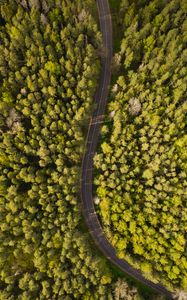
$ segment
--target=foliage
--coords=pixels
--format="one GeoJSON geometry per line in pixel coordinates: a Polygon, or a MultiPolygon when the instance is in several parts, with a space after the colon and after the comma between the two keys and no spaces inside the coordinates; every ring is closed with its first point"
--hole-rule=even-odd
{"type": "Polygon", "coordinates": [[[0,4],[1,15],[6,25],[1,27],[0,38],[0,193],[0,299],[8,300],[31,299],[108,299],[112,297],[110,284],[112,280],[112,275],[104,260],[93,252],[87,233],[80,230],[81,215],[79,204],[79,181],[80,165],[84,144],[84,124],[90,113],[92,106],[92,101],[99,75],[99,65],[98,48],[101,42],[101,36],[91,12],[94,1],[72,1],[58,0],[52,1],[26,0],[18,1],[10,0],[0,4]]]}
{"type": "Polygon", "coordinates": [[[186,300],[187,298],[187,293],[184,291],[176,291],[174,294],[174,299],[179,300],[186,300]]]}
{"type": "Polygon", "coordinates": [[[139,298],[137,289],[134,287],[130,288],[125,281],[123,281],[120,277],[115,284],[114,293],[114,299],[117,300],[123,299],[126,300],[138,300],[141,298],[139,298]]]}
{"type": "Polygon", "coordinates": [[[186,241],[187,219],[186,194],[187,180],[187,161],[186,150],[187,142],[186,125],[187,107],[186,96],[187,78],[186,57],[187,26],[186,17],[187,9],[186,0],[174,0],[133,1],[123,0],[121,6],[121,15],[123,12],[123,23],[124,35],[118,55],[120,64],[120,73],[112,89],[110,102],[108,106],[108,116],[104,125],[102,143],[95,157],[95,166],[97,170],[95,181],[98,196],[100,200],[100,214],[104,228],[112,244],[116,247],[119,257],[126,259],[135,266],[141,269],[147,278],[161,282],[171,288],[187,289],[187,262],[186,241]],[[115,110],[113,118],[108,117],[115,110]]]}

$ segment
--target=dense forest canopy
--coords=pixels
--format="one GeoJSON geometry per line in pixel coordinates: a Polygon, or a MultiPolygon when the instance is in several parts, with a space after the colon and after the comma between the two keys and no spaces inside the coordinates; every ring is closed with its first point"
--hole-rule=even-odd
{"type": "MultiPolygon", "coordinates": [[[[81,214],[80,195],[80,171],[89,119],[94,108],[93,101],[101,70],[100,59],[103,54],[102,39],[98,27],[96,0],[0,0],[0,300],[23,300],[56,299],[111,300],[122,299],[135,300],[164,299],[146,291],[146,296],[141,296],[136,288],[126,282],[120,272],[110,265],[97,249],[89,235],[81,214]]],[[[187,218],[186,195],[187,149],[186,122],[187,104],[186,100],[187,24],[186,20],[187,6],[185,0],[172,0],[132,1],[122,0],[118,20],[120,27],[124,32],[120,52],[115,54],[113,68],[116,73],[113,80],[106,122],[102,129],[101,146],[95,158],[96,173],[95,182],[99,199],[98,209],[106,234],[117,251],[118,255],[143,271],[145,276],[154,280],[158,279],[168,286],[187,289],[187,255],[186,240],[187,218]]],[[[112,7],[116,3],[111,0],[112,7]]]]}
{"type": "Polygon", "coordinates": [[[114,274],[106,260],[96,249],[95,244],[91,240],[81,214],[80,199],[80,169],[89,117],[94,107],[93,102],[100,71],[100,56],[102,44],[101,34],[98,29],[96,3],[92,0],[78,0],[74,1],[64,0],[2,0],[0,4],[0,300],[46,300],[61,299],[66,300],[79,299],[92,300],[125,299],[140,299],[138,289],[125,282],[124,278],[118,278],[118,273],[114,274]]]}
{"type": "Polygon", "coordinates": [[[187,220],[187,103],[187,66],[187,2],[183,0],[173,0],[131,1],[125,0],[120,3],[122,20],[120,25],[123,26],[124,33],[119,52],[115,54],[114,63],[115,74],[106,121],[102,128],[102,141],[95,158],[95,165],[96,169],[95,184],[100,202],[98,209],[106,233],[112,244],[116,247],[119,257],[125,259],[135,266],[141,269],[147,278],[160,281],[171,288],[187,289],[187,244],[186,240],[187,220]]]}
{"type": "Polygon", "coordinates": [[[113,288],[110,284],[112,276],[104,261],[92,251],[88,235],[85,230],[81,230],[81,215],[79,205],[79,172],[84,143],[84,122],[89,116],[100,68],[98,55],[101,38],[96,22],[91,13],[93,9],[93,1],[29,0],[16,1],[15,0],[1,2],[0,9],[2,20],[0,30],[0,296],[1,300],[16,299],[94,299],[105,299],[106,294],[110,299],[113,288]]]}

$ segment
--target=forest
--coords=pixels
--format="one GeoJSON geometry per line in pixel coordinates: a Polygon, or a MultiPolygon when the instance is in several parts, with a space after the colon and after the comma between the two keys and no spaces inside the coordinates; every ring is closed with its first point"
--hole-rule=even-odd
{"type": "Polygon", "coordinates": [[[172,290],[187,291],[187,245],[186,241],[187,221],[187,105],[186,97],[187,83],[187,2],[183,0],[154,0],[148,1],[122,0],[120,10],[120,19],[117,24],[123,29],[123,37],[120,44],[119,50],[115,53],[113,65],[113,79],[108,106],[99,147],[94,159],[95,167],[95,177],[94,181],[97,200],[97,210],[102,222],[103,228],[108,238],[117,250],[118,256],[142,271],[145,277],[155,282],[160,282],[172,290]]]}
{"type": "Polygon", "coordinates": [[[112,282],[112,274],[104,259],[99,256],[93,249],[87,232],[82,224],[82,218],[79,205],[79,175],[80,163],[84,145],[85,125],[89,116],[100,68],[98,53],[101,40],[101,36],[93,12],[93,1],[37,0],[26,0],[18,1],[10,0],[1,2],[0,7],[1,26],[0,31],[0,296],[0,300],[75,299],[107,299],[112,299],[112,293],[120,294],[120,289],[125,283],[121,281],[112,282]]]}
{"type": "MultiPolygon", "coordinates": [[[[160,300],[164,298],[125,276],[100,253],[90,236],[82,215],[80,195],[80,175],[82,157],[85,150],[85,140],[91,114],[94,109],[93,101],[102,67],[100,63],[103,54],[101,33],[99,29],[98,14],[95,0],[0,0],[0,300],[121,300],[160,300]]],[[[119,256],[143,271],[144,275],[154,281],[160,281],[171,289],[184,291],[187,287],[187,255],[186,240],[187,218],[186,195],[187,150],[186,121],[187,105],[186,98],[187,26],[186,18],[187,9],[186,0],[116,1],[110,0],[111,8],[120,7],[116,13],[117,25],[123,36],[122,41],[119,34],[113,64],[113,79],[105,121],[102,129],[98,151],[95,157],[95,188],[99,203],[96,208],[106,235],[115,247],[119,256]]]]}
{"type": "Polygon", "coordinates": [[[69,300],[76,299],[91,300],[148,299],[147,294],[124,278],[124,275],[113,269],[104,257],[99,252],[91,239],[81,213],[80,196],[80,169],[89,119],[93,108],[93,100],[100,72],[100,58],[102,39],[99,29],[96,4],[94,0],[77,1],[59,0],[1,0],[0,5],[0,300],[69,300]]]}

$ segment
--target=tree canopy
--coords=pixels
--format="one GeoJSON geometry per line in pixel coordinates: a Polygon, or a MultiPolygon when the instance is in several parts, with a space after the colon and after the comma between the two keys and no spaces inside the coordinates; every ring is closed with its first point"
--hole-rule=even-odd
{"type": "Polygon", "coordinates": [[[118,58],[118,66],[115,76],[108,107],[108,111],[102,131],[101,145],[95,156],[95,166],[97,170],[95,180],[97,195],[100,201],[98,213],[100,214],[105,232],[117,251],[119,257],[125,259],[135,266],[141,269],[147,278],[160,281],[170,288],[187,289],[187,260],[186,241],[187,219],[186,193],[187,183],[187,135],[186,131],[187,103],[186,99],[187,77],[187,52],[186,48],[187,36],[187,4],[185,0],[162,1],[158,0],[144,1],[133,1],[123,0],[121,4],[121,23],[124,33],[119,53],[116,54],[118,58]]]}
{"type": "Polygon", "coordinates": [[[104,299],[112,297],[112,275],[104,259],[97,255],[92,249],[89,237],[82,223],[79,194],[79,182],[80,164],[84,147],[85,127],[92,108],[92,104],[100,69],[99,56],[98,58],[101,36],[93,12],[94,1],[38,0],[25,0],[19,1],[9,0],[0,3],[0,14],[3,19],[0,29],[0,151],[0,300],[35,299],[104,299]]]}

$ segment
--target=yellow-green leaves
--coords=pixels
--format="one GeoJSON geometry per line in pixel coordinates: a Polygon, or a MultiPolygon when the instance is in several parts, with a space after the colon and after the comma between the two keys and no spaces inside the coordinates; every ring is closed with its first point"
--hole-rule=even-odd
{"type": "Polygon", "coordinates": [[[142,177],[148,180],[153,178],[153,171],[149,169],[146,169],[143,173],[142,177]]]}

